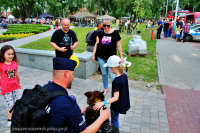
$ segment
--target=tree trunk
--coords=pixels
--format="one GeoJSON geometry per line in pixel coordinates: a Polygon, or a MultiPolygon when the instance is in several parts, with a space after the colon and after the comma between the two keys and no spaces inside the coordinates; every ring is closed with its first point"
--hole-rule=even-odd
{"type": "Polygon", "coordinates": [[[138,17],[138,15],[135,11],[134,16],[133,23],[135,23],[138,17]]]}

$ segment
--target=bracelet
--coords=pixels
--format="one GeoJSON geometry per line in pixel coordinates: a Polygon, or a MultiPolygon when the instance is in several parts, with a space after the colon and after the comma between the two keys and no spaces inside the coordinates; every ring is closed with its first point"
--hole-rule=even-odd
{"type": "Polygon", "coordinates": [[[108,104],[106,99],[105,101],[104,99],[104,105],[107,105],[108,104]]]}

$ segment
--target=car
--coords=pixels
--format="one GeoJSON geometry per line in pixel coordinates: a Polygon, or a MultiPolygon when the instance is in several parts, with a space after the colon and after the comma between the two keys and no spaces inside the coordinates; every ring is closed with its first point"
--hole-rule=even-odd
{"type": "Polygon", "coordinates": [[[190,27],[190,31],[188,35],[186,37],[186,41],[200,40],[200,24],[195,25],[190,27]]]}

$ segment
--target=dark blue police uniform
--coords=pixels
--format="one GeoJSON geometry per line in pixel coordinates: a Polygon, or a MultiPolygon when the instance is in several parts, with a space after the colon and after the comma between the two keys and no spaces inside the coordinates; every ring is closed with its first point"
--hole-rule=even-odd
{"type": "MultiPolygon", "coordinates": [[[[68,133],[81,132],[85,130],[87,126],[82,116],[81,111],[76,101],[75,97],[67,95],[65,96],[60,96],[53,98],[50,102],[48,106],[50,109],[50,119],[47,126],[47,130],[52,131],[56,131],[56,133],[68,133]]],[[[49,88],[49,90],[50,92],[58,90],[60,90],[64,91],[68,94],[67,90],[61,86],[53,82],[52,83],[49,88]]]]}
{"type": "MultiPolygon", "coordinates": [[[[69,96],[67,90],[61,86],[53,82],[50,84],[49,89],[50,92],[60,90],[61,90],[67,93],[66,94],[65,96],[58,96],[51,99],[49,104],[48,105],[47,112],[48,110],[50,114],[50,118],[47,127],[47,132],[51,132],[52,131],[56,133],[70,133],[81,132],[85,130],[87,126],[82,116],[81,111],[81,110],[78,105],[74,96],[69,96]]],[[[71,60],[66,58],[56,57],[58,58],[53,58],[53,69],[56,70],[67,70],[74,71],[76,65],[77,65],[76,61],[71,60]]]]}

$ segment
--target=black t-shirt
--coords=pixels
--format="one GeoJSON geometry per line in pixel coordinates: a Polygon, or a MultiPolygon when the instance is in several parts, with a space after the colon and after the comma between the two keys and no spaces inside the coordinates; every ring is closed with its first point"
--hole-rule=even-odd
{"type": "Polygon", "coordinates": [[[183,23],[178,21],[176,25],[177,25],[177,29],[180,24],[180,28],[182,28],[183,24],[183,23]]]}
{"type": "Polygon", "coordinates": [[[65,52],[63,52],[56,50],[55,49],[56,55],[56,57],[60,57],[67,58],[69,59],[72,54],[72,50],[70,48],[70,44],[72,44],[72,45],[79,40],[77,38],[75,32],[69,29],[69,30],[66,34],[63,30],[59,29],[55,31],[52,36],[51,41],[52,42],[57,43],[55,44],[59,47],[65,47],[69,49],[65,52]]]}
{"type": "Polygon", "coordinates": [[[114,96],[114,92],[119,92],[119,98],[116,102],[112,103],[110,109],[118,113],[125,114],[126,114],[126,113],[130,108],[130,103],[129,88],[127,75],[124,72],[124,74],[120,76],[115,78],[112,83],[112,97],[114,96]]]}
{"type": "Polygon", "coordinates": [[[115,31],[109,34],[107,34],[103,31],[102,30],[98,36],[99,38],[98,50],[98,54],[97,56],[105,60],[108,60],[109,57],[113,55],[116,55],[116,51],[117,43],[120,39],[121,41],[121,38],[118,31],[114,30],[115,31]]]}
{"type": "Polygon", "coordinates": [[[168,31],[169,27],[170,24],[168,23],[164,23],[164,31],[168,31]]]}

